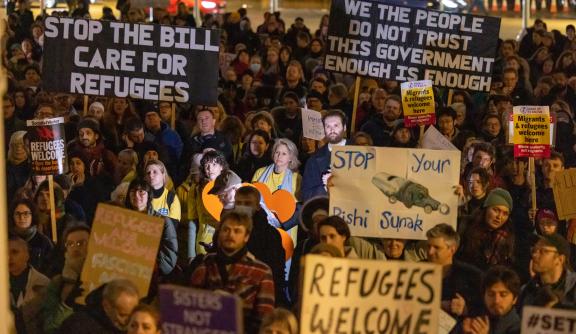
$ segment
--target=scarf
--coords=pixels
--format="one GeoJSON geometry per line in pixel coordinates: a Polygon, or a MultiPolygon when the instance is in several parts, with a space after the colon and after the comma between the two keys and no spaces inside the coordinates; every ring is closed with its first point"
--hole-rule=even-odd
{"type": "MultiPolygon", "coordinates": [[[[293,192],[292,189],[292,180],[293,174],[291,170],[290,169],[286,169],[285,174],[283,178],[282,183],[276,190],[285,190],[291,193],[293,192]]],[[[265,183],[269,178],[274,171],[274,164],[272,164],[267,167],[266,168],[263,173],[258,180],[258,182],[260,182],[265,183]]]]}
{"type": "Polygon", "coordinates": [[[23,230],[16,228],[15,231],[17,234],[19,236],[28,242],[36,235],[37,231],[37,226],[32,226],[28,228],[23,230]]]}
{"type": "Polygon", "coordinates": [[[224,286],[228,284],[228,271],[226,267],[227,265],[231,265],[237,263],[246,255],[248,251],[247,246],[245,246],[239,250],[235,253],[231,255],[225,254],[222,249],[218,246],[216,253],[216,262],[218,269],[220,275],[222,279],[222,282],[224,286]]]}

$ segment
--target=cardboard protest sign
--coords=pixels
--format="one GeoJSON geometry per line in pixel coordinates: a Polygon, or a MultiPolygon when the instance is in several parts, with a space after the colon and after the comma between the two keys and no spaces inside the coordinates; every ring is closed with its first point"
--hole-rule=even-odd
{"type": "Polygon", "coordinates": [[[451,141],[441,134],[434,126],[430,126],[425,132],[422,141],[422,148],[426,149],[443,150],[458,150],[458,148],[453,145],[451,141]]]}
{"type": "Polygon", "coordinates": [[[309,334],[320,333],[437,333],[441,291],[441,266],[428,263],[416,263],[393,261],[382,261],[338,258],[328,258],[317,255],[306,255],[302,261],[303,268],[301,298],[300,332],[309,334]]]}
{"type": "Polygon", "coordinates": [[[65,135],[64,118],[60,117],[59,118],[45,119],[39,120],[35,119],[27,121],[28,132],[27,137],[29,141],[29,148],[30,152],[32,173],[36,175],[56,175],[65,173],[66,159],[66,144],[65,135]]]}
{"type": "Polygon", "coordinates": [[[331,164],[332,177],[330,191],[330,213],[341,217],[348,222],[352,235],[367,237],[411,239],[426,239],[425,234],[427,230],[439,223],[451,224],[456,230],[458,199],[451,189],[459,183],[460,167],[460,152],[435,150],[389,148],[356,146],[335,146],[332,151],[331,164]]]}
{"type": "Polygon", "coordinates": [[[303,135],[304,137],[315,140],[321,140],[325,138],[324,127],[322,121],[322,116],[320,112],[309,109],[306,107],[302,109],[302,115],[303,135]]]}
{"type": "Polygon", "coordinates": [[[449,334],[454,327],[457,323],[456,319],[454,319],[451,315],[440,309],[439,314],[439,325],[438,334],[449,334]]]}
{"type": "Polygon", "coordinates": [[[161,237],[163,232],[164,220],[161,218],[114,206],[100,203],[97,208],[93,223],[88,246],[88,251],[81,276],[83,284],[85,295],[105,283],[118,278],[130,279],[138,288],[140,296],[147,296],[151,277],[154,269],[161,237]]]}
{"type": "Polygon", "coordinates": [[[237,297],[233,295],[224,295],[221,293],[172,285],[161,285],[159,289],[159,295],[162,323],[161,327],[163,333],[209,333],[232,334],[241,333],[243,330],[242,307],[241,300],[237,297]]]}
{"type": "Polygon", "coordinates": [[[404,118],[404,124],[408,127],[412,127],[420,125],[431,125],[436,123],[434,95],[432,87],[432,82],[429,80],[420,80],[422,81],[402,82],[401,87],[402,103],[404,118]]]}
{"type": "Polygon", "coordinates": [[[113,21],[100,21],[49,16],[44,20],[45,28],[44,60],[43,76],[44,87],[49,91],[88,95],[116,97],[129,97],[147,100],[212,105],[216,105],[217,100],[218,60],[220,39],[218,30],[148,24],[136,24],[113,21]]]}
{"type": "Polygon", "coordinates": [[[515,106],[513,109],[513,127],[510,131],[513,135],[512,139],[514,146],[514,157],[527,157],[542,158],[550,156],[551,131],[550,126],[551,121],[548,106],[515,106]]]}
{"type": "Polygon", "coordinates": [[[576,218],[576,169],[570,169],[554,173],[553,186],[554,199],[559,219],[564,220],[576,218]]]}
{"type": "Polygon", "coordinates": [[[324,66],[327,70],[356,75],[390,79],[400,81],[431,80],[434,86],[489,92],[501,19],[496,17],[486,17],[474,15],[442,12],[431,10],[401,6],[384,2],[364,0],[332,0],[324,66]]]}
{"type": "Polygon", "coordinates": [[[542,307],[524,306],[522,314],[522,318],[521,333],[526,334],[561,334],[576,333],[576,312],[569,310],[555,309],[542,307]]]}

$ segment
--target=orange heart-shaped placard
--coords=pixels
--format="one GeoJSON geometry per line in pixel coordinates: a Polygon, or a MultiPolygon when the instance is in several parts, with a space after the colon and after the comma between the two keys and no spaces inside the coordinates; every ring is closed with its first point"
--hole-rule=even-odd
{"type": "Polygon", "coordinates": [[[285,251],[285,261],[287,261],[292,257],[294,249],[294,243],[289,233],[282,229],[278,228],[277,229],[281,235],[282,245],[285,251]]]}
{"type": "Polygon", "coordinates": [[[263,183],[257,182],[253,184],[260,192],[262,196],[267,207],[276,214],[281,223],[288,221],[293,215],[296,209],[296,200],[294,196],[289,192],[285,190],[277,190],[273,193],[271,193],[268,187],[263,183]]]}
{"type": "MultiPolygon", "coordinates": [[[[212,182],[207,183],[204,188],[202,192],[202,200],[205,207],[208,212],[212,217],[218,221],[220,220],[221,213],[223,209],[223,205],[217,195],[209,194],[208,193],[214,186],[215,181],[210,181],[212,182]]],[[[248,183],[242,183],[241,186],[253,186],[252,184],[248,183]]]]}
{"type": "Polygon", "coordinates": [[[220,216],[223,209],[223,204],[219,199],[217,195],[209,194],[208,193],[214,186],[215,181],[211,181],[205,185],[202,191],[202,201],[205,208],[212,217],[218,221],[220,220],[220,216]]]}

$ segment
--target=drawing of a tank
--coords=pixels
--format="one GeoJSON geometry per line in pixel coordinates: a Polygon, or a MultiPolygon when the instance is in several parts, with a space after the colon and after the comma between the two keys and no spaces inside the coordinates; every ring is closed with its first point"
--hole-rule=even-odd
{"type": "Polygon", "coordinates": [[[428,189],[422,185],[411,181],[401,177],[382,172],[373,176],[372,183],[383,193],[389,198],[390,203],[402,202],[407,208],[411,208],[413,206],[422,207],[426,213],[430,213],[436,210],[445,215],[449,213],[449,206],[438,201],[430,197],[428,189]]]}

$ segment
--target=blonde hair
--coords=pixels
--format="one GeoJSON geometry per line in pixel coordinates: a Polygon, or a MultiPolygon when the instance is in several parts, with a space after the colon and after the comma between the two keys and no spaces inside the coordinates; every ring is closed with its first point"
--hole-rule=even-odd
{"type": "Polygon", "coordinates": [[[262,321],[259,333],[261,334],[265,333],[265,329],[269,326],[275,323],[280,323],[286,328],[287,328],[290,334],[298,334],[298,322],[296,318],[293,313],[288,310],[281,308],[276,308],[270,313],[265,316],[262,321]]]}
{"type": "Polygon", "coordinates": [[[164,175],[164,179],[163,186],[167,186],[166,185],[168,182],[168,178],[169,176],[166,168],[163,162],[159,160],[149,160],[146,164],[144,170],[146,172],[150,166],[158,166],[161,171],[164,175]]]}
{"type": "Polygon", "coordinates": [[[280,138],[276,139],[272,149],[272,160],[276,151],[280,145],[285,145],[290,155],[290,160],[288,168],[293,171],[297,171],[298,167],[300,166],[300,162],[298,158],[298,150],[295,144],[290,140],[286,138],[280,138]]]}
{"type": "MultiPolygon", "coordinates": [[[[27,133],[27,131],[16,131],[11,135],[7,154],[7,158],[8,162],[16,163],[14,155],[15,147],[15,146],[20,144],[26,146],[25,145],[24,141],[24,137],[27,133]]],[[[26,147],[24,148],[25,150],[28,157],[28,151],[26,147]]]]}

